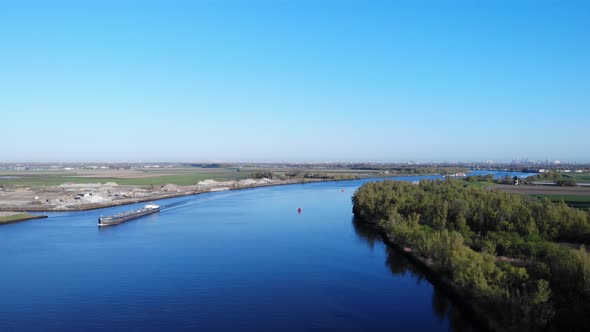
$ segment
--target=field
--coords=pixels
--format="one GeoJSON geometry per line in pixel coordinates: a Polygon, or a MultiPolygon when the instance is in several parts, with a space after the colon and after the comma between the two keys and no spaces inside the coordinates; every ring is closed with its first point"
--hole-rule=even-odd
{"type": "Polygon", "coordinates": [[[488,187],[488,188],[516,194],[535,195],[560,195],[583,196],[590,195],[590,187],[563,187],[552,185],[521,185],[517,186],[513,185],[502,185],[494,184],[496,185],[488,187]]]}
{"type": "Polygon", "coordinates": [[[563,177],[566,178],[570,178],[575,180],[576,182],[581,183],[586,183],[590,182],[590,174],[584,173],[578,174],[574,174],[566,173],[568,174],[563,174],[563,177]]]}
{"type": "Polygon", "coordinates": [[[251,172],[245,171],[237,171],[234,169],[188,169],[180,168],[161,171],[146,171],[134,169],[128,170],[98,170],[90,172],[84,170],[76,172],[42,172],[28,171],[20,172],[0,173],[0,183],[6,187],[27,187],[56,186],[65,183],[101,183],[114,182],[120,185],[137,185],[142,186],[171,184],[182,185],[193,185],[203,180],[210,179],[221,181],[224,180],[230,180],[243,179],[248,177],[251,172]]]}
{"type": "Polygon", "coordinates": [[[562,201],[570,206],[583,209],[590,209],[590,187],[561,187],[557,186],[527,185],[516,186],[510,185],[495,185],[487,188],[494,189],[514,194],[525,195],[535,199],[541,199],[546,198],[556,203],[562,201]]]}
{"type": "Polygon", "coordinates": [[[543,174],[538,174],[541,178],[533,181],[542,182],[553,182],[554,180],[565,179],[569,179],[573,180],[577,183],[590,183],[590,173],[556,173],[558,174],[552,173],[545,173],[543,174]]]}
{"type": "Polygon", "coordinates": [[[467,182],[466,180],[466,184],[471,187],[484,187],[495,186],[496,184],[492,182],[481,181],[473,182],[467,182]]]}
{"type": "Polygon", "coordinates": [[[39,175],[23,176],[16,179],[1,180],[0,183],[10,186],[21,187],[54,186],[66,183],[101,183],[114,182],[120,185],[163,185],[167,184],[186,185],[194,185],[200,181],[208,179],[221,180],[229,180],[246,178],[248,174],[226,174],[194,173],[196,174],[172,175],[167,175],[150,177],[134,178],[102,177],[85,177],[67,176],[45,175],[39,175]]]}
{"type": "Polygon", "coordinates": [[[383,172],[366,170],[331,169],[311,166],[304,167],[270,166],[228,167],[134,167],[119,168],[83,167],[69,169],[17,170],[0,172],[0,211],[59,211],[81,210],[153,200],[212,191],[246,188],[257,186],[274,185],[376,176],[384,176],[383,172]]]}
{"type": "Polygon", "coordinates": [[[535,195],[528,195],[540,199],[546,198],[554,202],[558,202],[562,201],[568,205],[574,207],[582,209],[590,209],[590,195],[548,195],[539,194],[535,195]]]}
{"type": "Polygon", "coordinates": [[[383,176],[380,172],[364,170],[330,169],[302,169],[249,167],[241,168],[235,167],[215,168],[179,167],[177,168],[169,168],[147,169],[141,168],[119,169],[79,169],[68,171],[59,170],[55,171],[8,171],[0,172],[0,184],[7,188],[56,186],[66,183],[103,183],[112,182],[122,185],[134,185],[141,186],[173,184],[178,185],[194,185],[203,180],[210,179],[218,181],[241,180],[249,177],[256,172],[272,172],[276,176],[284,176],[287,172],[297,171],[301,173],[319,173],[337,178],[356,177],[383,176]]]}

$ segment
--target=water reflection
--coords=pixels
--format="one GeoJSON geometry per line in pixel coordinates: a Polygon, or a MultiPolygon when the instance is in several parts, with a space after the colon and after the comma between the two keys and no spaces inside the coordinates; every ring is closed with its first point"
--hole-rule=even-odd
{"type": "Polygon", "coordinates": [[[353,217],[352,222],[355,232],[358,236],[360,241],[366,243],[369,248],[373,250],[376,242],[381,244],[382,240],[381,235],[372,227],[362,222],[355,217],[353,217]]]}
{"type": "Polygon", "coordinates": [[[415,283],[419,284],[425,279],[425,275],[413,264],[404,256],[394,249],[386,246],[385,249],[387,253],[387,259],[386,264],[390,269],[393,275],[399,275],[404,276],[408,274],[413,277],[418,281],[415,283]]]}
{"type": "Polygon", "coordinates": [[[432,301],[432,305],[433,311],[436,315],[441,320],[445,318],[448,313],[450,309],[450,302],[446,296],[437,288],[435,287],[433,291],[432,301]]]}
{"type": "MultiPolygon", "coordinates": [[[[432,308],[433,313],[441,320],[448,319],[450,323],[450,327],[452,331],[460,332],[477,331],[453,304],[443,291],[438,287],[433,285],[432,308]]],[[[419,285],[427,277],[421,270],[398,251],[383,244],[383,246],[387,254],[385,265],[390,269],[392,275],[406,276],[408,274],[416,279],[419,285]]],[[[375,250],[376,244],[383,243],[382,235],[373,227],[362,222],[355,217],[352,217],[352,224],[356,234],[371,250],[375,250]]]]}

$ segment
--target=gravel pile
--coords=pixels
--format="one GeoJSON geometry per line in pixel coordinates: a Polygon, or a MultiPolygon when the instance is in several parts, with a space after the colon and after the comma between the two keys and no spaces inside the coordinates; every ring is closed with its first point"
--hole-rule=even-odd
{"type": "Polygon", "coordinates": [[[166,184],[166,185],[162,187],[161,191],[172,192],[176,192],[180,191],[179,187],[177,185],[171,184],[166,184]]]}
{"type": "Polygon", "coordinates": [[[218,183],[217,181],[209,179],[208,179],[206,180],[205,180],[198,182],[198,185],[210,186],[217,185],[218,183]]]}

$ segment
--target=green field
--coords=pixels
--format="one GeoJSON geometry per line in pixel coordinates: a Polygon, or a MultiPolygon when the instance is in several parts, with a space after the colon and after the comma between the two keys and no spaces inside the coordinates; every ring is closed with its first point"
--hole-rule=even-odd
{"type": "MultiPolygon", "coordinates": [[[[209,179],[220,181],[238,180],[248,178],[254,173],[271,171],[275,177],[281,177],[292,178],[284,174],[293,172],[287,168],[258,168],[254,167],[238,168],[234,167],[222,168],[196,168],[184,167],[182,168],[169,168],[147,169],[137,168],[121,170],[89,170],[58,171],[52,172],[44,171],[40,172],[34,171],[12,171],[0,172],[0,184],[7,188],[14,187],[31,187],[54,186],[66,183],[101,183],[114,182],[120,185],[134,185],[141,186],[173,184],[178,185],[193,185],[203,180],[209,179]]],[[[378,172],[364,170],[296,169],[300,174],[297,178],[303,179],[303,174],[323,174],[338,179],[354,178],[360,176],[381,176],[378,172]]]]}
{"type": "Polygon", "coordinates": [[[553,202],[560,202],[562,201],[568,205],[574,207],[584,209],[590,209],[590,195],[553,195],[539,194],[529,195],[529,196],[538,198],[539,199],[547,198],[553,202]]]}
{"type": "Polygon", "coordinates": [[[574,178],[577,182],[590,182],[590,175],[574,175],[570,177],[574,178]]]}
{"type": "Polygon", "coordinates": [[[580,183],[586,183],[590,182],[590,175],[586,173],[581,173],[577,174],[567,173],[566,174],[562,174],[562,177],[566,179],[572,179],[577,182],[580,183]]]}
{"type": "MultiPolygon", "coordinates": [[[[134,185],[141,186],[173,184],[178,185],[193,185],[203,180],[210,179],[218,181],[240,180],[251,177],[253,173],[272,172],[273,177],[288,179],[298,179],[303,181],[307,179],[322,180],[320,179],[341,180],[368,177],[377,177],[388,176],[380,172],[373,170],[333,169],[319,168],[282,168],[242,167],[210,168],[181,167],[177,168],[152,168],[148,169],[140,168],[117,170],[76,170],[66,171],[62,170],[56,171],[10,171],[0,172],[0,184],[6,188],[17,187],[31,187],[56,186],[66,183],[101,183],[114,182],[120,185],[134,185]],[[295,173],[298,175],[289,175],[295,173]]],[[[408,174],[389,174],[389,176],[403,176],[408,174]]],[[[492,183],[482,183],[481,185],[488,185],[492,183]]]]}
{"type": "Polygon", "coordinates": [[[495,183],[491,182],[484,181],[480,181],[474,182],[464,181],[468,186],[473,187],[485,187],[497,185],[495,183]]]}
{"type": "Polygon", "coordinates": [[[16,186],[21,187],[54,186],[69,182],[74,183],[101,183],[114,182],[120,185],[163,185],[167,184],[186,185],[193,185],[203,180],[210,179],[221,181],[247,178],[250,172],[238,172],[229,170],[225,172],[183,172],[179,174],[133,178],[101,177],[84,177],[68,175],[42,174],[33,174],[19,175],[15,178],[5,179],[0,179],[0,183],[6,187],[16,186]]]}
{"type": "Polygon", "coordinates": [[[572,180],[578,183],[590,183],[590,173],[560,173],[550,172],[548,173],[541,173],[534,176],[529,179],[532,181],[541,181],[554,182],[560,180],[572,180]]]}

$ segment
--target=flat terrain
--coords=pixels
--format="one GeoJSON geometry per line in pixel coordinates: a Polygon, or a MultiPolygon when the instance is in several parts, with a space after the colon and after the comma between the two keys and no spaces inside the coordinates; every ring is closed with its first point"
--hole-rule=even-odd
{"type": "Polygon", "coordinates": [[[571,180],[575,181],[579,185],[590,185],[590,173],[546,173],[544,174],[538,174],[539,179],[532,181],[537,184],[542,183],[554,183],[558,180],[571,180]]]}
{"type": "Polygon", "coordinates": [[[81,168],[77,169],[5,171],[0,172],[0,211],[66,211],[91,209],[207,192],[262,186],[319,181],[329,179],[342,179],[377,176],[383,175],[377,171],[336,169],[273,167],[222,167],[212,168],[190,167],[172,167],[152,168],[134,167],[134,168],[106,169],[101,168],[93,169],[81,168]]]}
{"type": "Polygon", "coordinates": [[[98,166],[76,165],[66,166],[38,165],[16,166],[0,171],[0,211],[67,211],[84,210],[200,193],[204,192],[283,184],[378,177],[433,174],[465,169],[426,166],[404,167],[365,165],[311,164],[193,164],[156,166],[152,165],[103,165],[98,166]]]}
{"type": "MultiPolygon", "coordinates": [[[[0,191],[0,211],[68,211],[85,210],[154,200],[195,194],[207,192],[264,186],[297,183],[303,180],[294,180],[248,179],[224,181],[218,181],[207,179],[194,185],[180,186],[172,184],[143,186],[133,185],[119,185],[113,182],[99,183],[67,183],[56,186],[41,186],[21,188],[16,188],[0,191]]],[[[304,180],[306,182],[320,180],[304,180]]]]}
{"type": "Polygon", "coordinates": [[[578,183],[590,183],[590,174],[584,173],[582,174],[568,174],[564,175],[564,178],[569,178],[573,179],[578,183]]]}
{"type": "Polygon", "coordinates": [[[383,174],[377,171],[365,170],[329,169],[306,169],[276,168],[240,167],[216,168],[179,167],[177,168],[162,168],[98,169],[79,169],[70,171],[60,170],[50,170],[36,171],[32,170],[22,171],[0,171],[0,185],[17,188],[24,187],[56,186],[66,183],[103,183],[113,182],[119,185],[131,185],[142,186],[174,184],[183,186],[196,184],[200,181],[210,179],[218,181],[240,180],[249,178],[253,173],[262,172],[271,172],[279,178],[290,172],[311,173],[320,173],[338,178],[377,176],[383,174]]]}
{"type": "Polygon", "coordinates": [[[546,195],[538,194],[536,195],[529,195],[541,199],[547,198],[553,202],[560,202],[562,201],[568,205],[574,207],[582,209],[590,209],[590,195],[546,195]]]}
{"type": "Polygon", "coordinates": [[[4,224],[13,223],[15,222],[27,220],[40,218],[40,216],[35,216],[25,212],[6,212],[0,211],[0,225],[4,224]]]}
{"type": "Polygon", "coordinates": [[[511,185],[492,185],[485,188],[494,189],[513,194],[525,195],[530,197],[533,199],[548,199],[553,202],[557,203],[562,201],[572,207],[583,209],[590,209],[590,187],[586,186],[582,187],[564,187],[540,185],[521,185],[517,186],[511,185]]]}
{"type": "Polygon", "coordinates": [[[248,177],[251,172],[245,171],[237,171],[234,169],[210,169],[190,168],[186,169],[182,168],[155,170],[136,169],[92,170],[87,170],[83,169],[74,171],[40,171],[0,172],[0,183],[7,187],[55,186],[65,183],[100,183],[115,182],[120,185],[163,185],[167,184],[186,185],[191,185],[207,179],[222,180],[244,179],[248,177]]]}
{"type": "Polygon", "coordinates": [[[537,185],[501,185],[495,184],[487,187],[489,189],[494,189],[499,190],[505,192],[516,194],[533,195],[564,195],[573,196],[577,195],[584,196],[590,195],[590,187],[568,187],[537,185]]]}

